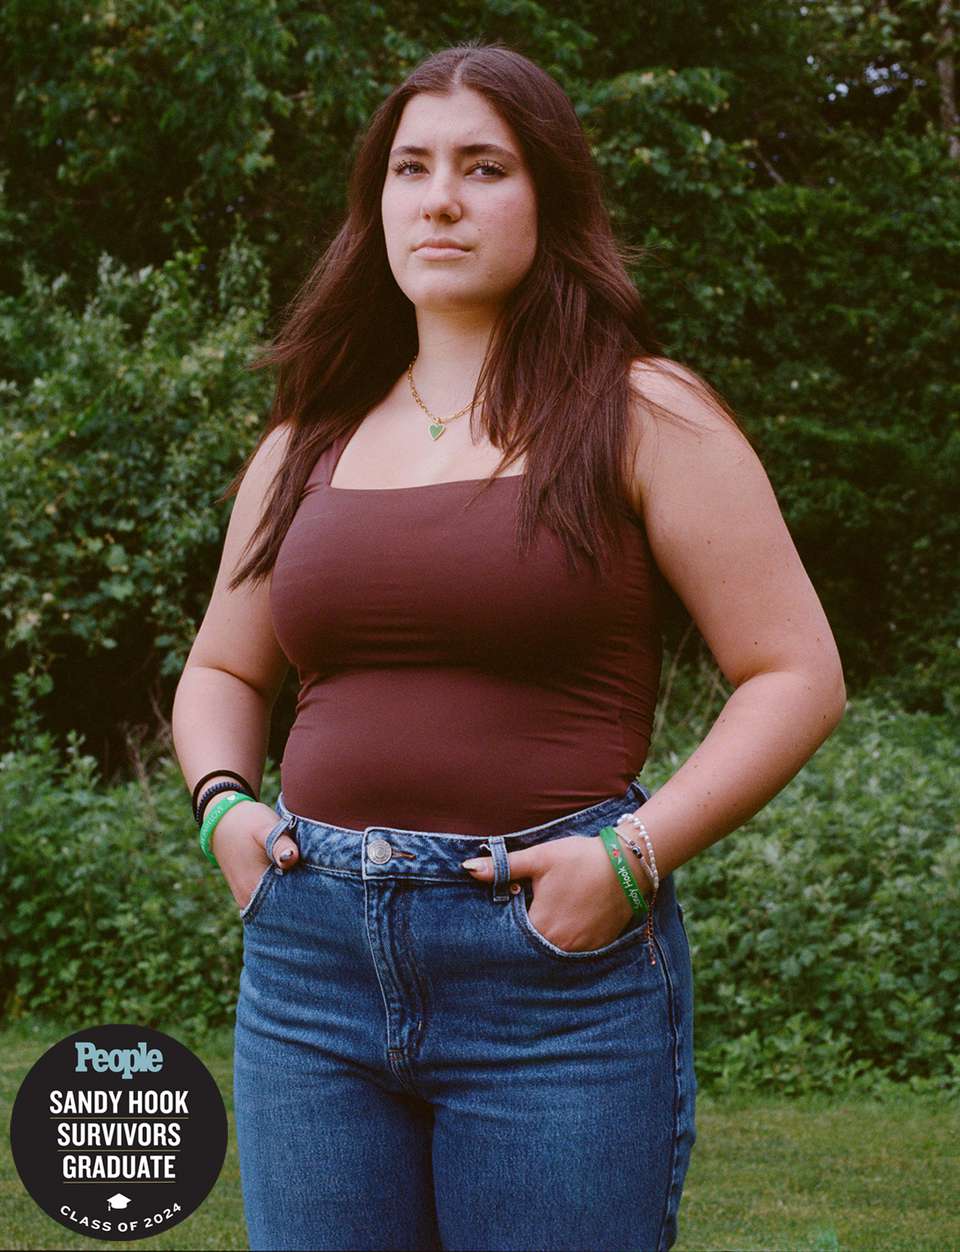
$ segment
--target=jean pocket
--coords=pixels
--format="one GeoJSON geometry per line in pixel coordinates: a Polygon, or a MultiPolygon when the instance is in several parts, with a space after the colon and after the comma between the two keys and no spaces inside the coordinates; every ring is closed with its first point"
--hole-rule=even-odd
{"type": "Polygon", "coordinates": [[[247,903],[240,911],[239,916],[244,923],[250,922],[259,911],[266,897],[277,878],[281,875],[281,871],[275,866],[271,864],[266,867],[256,885],[247,903]]]}
{"type": "Polygon", "coordinates": [[[270,861],[254,888],[248,902],[240,911],[239,916],[244,923],[249,923],[259,912],[276,881],[288,872],[275,865],[272,858],[274,846],[278,838],[285,833],[292,834],[296,824],[296,817],[282,817],[269,832],[265,842],[265,849],[270,861]]]}
{"type": "Polygon", "coordinates": [[[542,934],[531,922],[528,909],[533,897],[533,892],[528,880],[521,880],[522,890],[511,896],[511,914],[516,928],[532,948],[550,958],[573,962],[594,960],[629,949],[643,941],[644,937],[643,915],[634,914],[621,932],[605,945],[594,949],[571,951],[560,948],[542,934]]]}

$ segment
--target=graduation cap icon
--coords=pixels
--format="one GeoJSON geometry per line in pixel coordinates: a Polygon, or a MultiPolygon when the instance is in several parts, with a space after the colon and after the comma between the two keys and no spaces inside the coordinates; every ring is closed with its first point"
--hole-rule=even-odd
{"type": "Polygon", "coordinates": [[[131,1201],[130,1198],[118,1192],[108,1198],[107,1203],[110,1210],[115,1209],[124,1210],[131,1201]]]}

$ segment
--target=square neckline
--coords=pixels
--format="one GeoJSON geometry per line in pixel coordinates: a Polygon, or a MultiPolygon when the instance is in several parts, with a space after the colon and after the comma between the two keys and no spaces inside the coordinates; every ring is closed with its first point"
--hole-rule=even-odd
{"type": "MultiPolygon", "coordinates": [[[[467,478],[443,480],[437,482],[386,487],[337,487],[332,484],[332,480],[347,445],[356,430],[337,437],[328,447],[333,450],[332,465],[325,477],[325,486],[328,491],[350,493],[374,494],[413,491],[433,488],[475,484],[487,481],[487,476],[479,478],[467,478]]],[[[499,474],[491,481],[498,482],[526,477],[526,470],[516,473],[499,474]]]]}

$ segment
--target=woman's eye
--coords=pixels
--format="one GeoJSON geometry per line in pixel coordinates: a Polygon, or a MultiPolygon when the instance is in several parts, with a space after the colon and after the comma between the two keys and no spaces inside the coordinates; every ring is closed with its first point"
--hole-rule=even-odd
{"type": "MultiPolygon", "coordinates": [[[[409,160],[404,160],[394,166],[394,172],[399,175],[404,173],[409,170],[417,171],[424,169],[420,162],[409,160]]],[[[498,175],[503,175],[506,171],[495,162],[477,162],[471,169],[471,171],[480,169],[498,175]]]]}
{"type": "Polygon", "coordinates": [[[480,162],[473,168],[490,170],[496,174],[504,174],[505,170],[500,166],[492,162],[480,162]]]}

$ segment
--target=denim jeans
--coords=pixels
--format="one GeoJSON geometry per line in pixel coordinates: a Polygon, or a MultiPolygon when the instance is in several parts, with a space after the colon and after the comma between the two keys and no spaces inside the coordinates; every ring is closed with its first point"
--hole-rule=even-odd
{"type": "Polygon", "coordinates": [[[507,880],[505,853],[575,834],[591,836],[648,797],[635,781],[625,793],[537,827],[489,838],[379,827],[356,831],[306,819],[287,811],[281,794],[269,845],[285,832],[299,845],[300,859],[290,871],[268,866],[243,912],[244,952],[235,1035],[235,1107],[245,1213],[251,1249],[474,1252],[650,1252],[675,1243],[680,1196],[695,1138],[692,982],[689,947],[671,875],[660,882],[652,946],[637,920],[601,949],[568,952],[553,944],[530,924],[531,879],[507,880]],[[459,863],[492,851],[496,882],[477,882],[459,863]]]}

